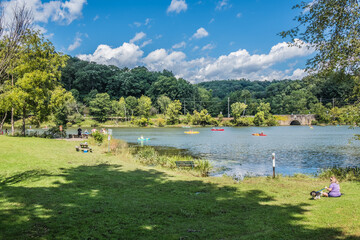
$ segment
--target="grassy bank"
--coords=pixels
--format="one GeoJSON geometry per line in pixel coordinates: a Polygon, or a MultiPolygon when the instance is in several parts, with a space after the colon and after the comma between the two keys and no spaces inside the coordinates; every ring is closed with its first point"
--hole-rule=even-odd
{"type": "Polygon", "coordinates": [[[310,199],[309,192],[329,184],[327,179],[314,179],[306,176],[270,178],[264,177],[250,178],[238,183],[229,178],[201,178],[184,171],[169,170],[144,166],[134,162],[126,152],[119,152],[116,156],[103,153],[103,148],[93,145],[94,153],[83,153],[75,151],[76,142],[31,138],[14,138],[0,135],[0,239],[360,239],[360,211],[359,207],[360,193],[360,183],[356,181],[350,182],[341,182],[342,191],[347,194],[339,199],[325,198],[315,201],[310,199]]]}

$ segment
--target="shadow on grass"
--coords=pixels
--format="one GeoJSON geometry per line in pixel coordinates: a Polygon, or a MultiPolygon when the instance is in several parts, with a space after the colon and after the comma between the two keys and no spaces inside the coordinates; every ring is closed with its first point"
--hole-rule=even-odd
{"type": "Polygon", "coordinates": [[[20,181],[8,179],[2,182],[0,186],[0,209],[4,209],[0,214],[0,239],[160,239],[335,239],[342,236],[342,232],[338,229],[329,228],[311,229],[299,223],[305,210],[303,205],[289,205],[277,206],[267,204],[274,200],[262,191],[241,191],[232,187],[224,187],[200,181],[183,181],[169,180],[164,173],[156,171],[121,171],[121,165],[99,165],[97,166],[82,166],[64,171],[60,176],[64,179],[53,183],[53,187],[31,187],[15,186],[20,181]]]}

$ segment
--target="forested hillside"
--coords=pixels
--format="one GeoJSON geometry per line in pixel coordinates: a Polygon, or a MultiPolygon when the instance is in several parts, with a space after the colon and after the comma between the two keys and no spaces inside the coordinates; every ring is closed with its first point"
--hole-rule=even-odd
{"type": "Polygon", "coordinates": [[[76,100],[88,106],[98,93],[107,93],[111,100],[118,100],[122,97],[126,98],[131,97],[138,99],[143,95],[150,97],[154,107],[160,111],[160,106],[157,100],[162,96],[166,96],[173,100],[179,100],[182,104],[182,112],[191,113],[195,110],[207,109],[211,115],[216,116],[221,112],[226,115],[228,111],[228,106],[236,102],[242,102],[247,104],[246,115],[254,115],[261,101],[270,103],[271,113],[276,114],[288,114],[316,112],[320,106],[328,108],[339,107],[354,103],[353,92],[356,80],[342,73],[331,74],[326,77],[312,76],[299,80],[250,81],[245,79],[239,80],[224,80],[205,82],[194,85],[184,79],[175,77],[170,71],[152,72],[144,67],[137,67],[132,69],[103,65],[85,61],[72,57],[68,62],[66,67],[62,69],[62,83],[67,90],[71,91],[76,100]]]}

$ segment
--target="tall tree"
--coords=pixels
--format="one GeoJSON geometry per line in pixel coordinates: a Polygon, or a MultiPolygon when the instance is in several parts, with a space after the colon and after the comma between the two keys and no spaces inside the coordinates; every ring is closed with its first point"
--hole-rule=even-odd
{"type": "Polygon", "coordinates": [[[300,14],[294,19],[300,24],[290,30],[279,33],[283,37],[290,37],[293,43],[298,46],[303,46],[308,44],[315,49],[316,53],[314,57],[308,60],[308,69],[327,73],[337,69],[349,73],[355,73],[359,74],[360,54],[360,6],[358,0],[312,0],[310,1],[303,1],[292,8],[300,10],[300,14]]]}
{"type": "Polygon", "coordinates": [[[68,57],[56,52],[50,41],[44,39],[42,35],[37,32],[30,32],[25,42],[15,63],[15,67],[9,73],[16,78],[16,82],[11,89],[11,101],[16,104],[17,110],[21,112],[23,123],[22,133],[25,134],[25,120],[31,112],[35,118],[39,123],[47,119],[51,112],[51,107],[50,105],[52,92],[60,86],[60,78],[61,74],[60,67],[64,67],[68,57]]]}
{"type": "Polygon", "coordinates": [[[90,102],[90,112],[102,122],[106,121],[106,120],[110,113],[111,109],[111,102],[109,94],[105,93],[100,93],[95,95],[97,96],[92,100],[90,102]]]}
{"type": "Polygon", "coordinates": [[[148,118],[150,114],[150,110],[152,106],[152,103],[150,98],[146,96],[141,96],[138,101],[138,105],[137,107],[139,115],[143,117],[148,118]]]}

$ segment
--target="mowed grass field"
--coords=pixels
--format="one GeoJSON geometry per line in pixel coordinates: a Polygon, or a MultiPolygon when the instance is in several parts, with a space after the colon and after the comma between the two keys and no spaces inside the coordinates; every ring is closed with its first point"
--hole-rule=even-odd
{"type": "Polygon", "coordinates": [[[124,153],[116,156],[104,153],[104,149],[93,145],[93,153],[76,152],[75,147],[79,142],[33,138],[19,138],[0,136],[0,239],[235,239],[360,239],[360,182],[340,182],[342,191],[346,194],[340,198],[322,198],[318,200],[311,200],[309,193],[313,190],[318,190],[329,184],[329,179],[317,179],[305,176],[270,178],[266,177],[248,178],[238,183],[229,178],[204,178],[196,177],[186,171],[172,170],[140,165],[133,161],[131,155],[124,153]]]}

